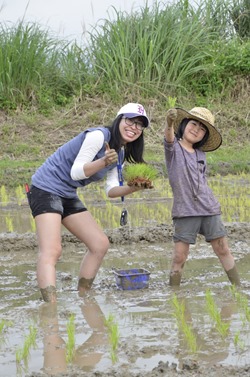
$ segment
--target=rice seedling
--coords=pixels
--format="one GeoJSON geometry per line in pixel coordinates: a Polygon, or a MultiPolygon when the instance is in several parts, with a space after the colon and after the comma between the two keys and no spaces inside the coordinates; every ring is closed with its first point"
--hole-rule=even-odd
{"type": "Polygon", "coordinates": [[[66,344],[66,359],[67,363],[71,363],[73,359],[75,351],[75,314],[71,314],[69,317],[66,327],[67,329],[67,334],[68,338],[66,344]]]}
{"type": "Polygon", "coordinates": [[[21,205],[24,201],[26,197],[26,195],[25,195],[23,187],[20,185],[18,185],[15,190],[15,192],[17,200],[18,205],[21,205]]]}
{"type": "Polygon", "coordinates": [[[192,327],[187,323],[185,316],[185,310],[186,312],[185,304],[184,302],[180,302],[177,297],[175,293],[171,301],[172,305],[174,309],[174,315],[177,321],[177,325],[179,329],[184,335],[185,339],[190,351],[193,353],[197,353],[197,343],[196,336],[193,331],[192,327]]]}
{"type": "Polygon", "coordinates": [[[111,314],[109,314],[107,318],[105,320],[105,326],[107,327],[108,331],[108,335],[111,348],[110,353],[112,362],[114,363],[118,360],[117,355],[117,350],[119,339],[119,330],[117,322],[115,320],[114,316],[111,314]]]}
{"type": "Polygon", "coordinates": [[[3,319],[1,319],[0,322],[0,335],[3,333],[4,329],[13,325],[13,323],[14,322],[3,319]]]}
{"type": "Polygon", "coordinates": [[[32,215],[30,213],[30,220],[31,230],[34,234],[36,232],[36,228],[35,221],[32,215]]]}
{"type": "Polygon", "coordinates": [[[153,182],[157,177],[158,173],[156,169],[152,166],[144,163],[139,163],[141,164],[133,164],[125,166],[124,173],[124,177],[127,182],[128,186],[135,186],[149,188],[153,188],[153,182]]]}
{"type": "MultiPolygon", "coordinates": [[[[131,227],[136,226],[145,226],[146,222],[166,223],[171,222],[172,191],[168,181],[166,178],[159,177],[154,180],[154,186],[153,190],[146,190],[135,192],[132,196],[127,198],[126,205],[129,215],[129,223],[131,227]],[[153,196],[154,202],[149,203],[148,200],[152,200],[153,196]],[[164,205],[161,204],[164,199],[164,205]]],[[[209,178],[209,184],[213,191],[220,201],[224,220],[228,222],[236,221],[243,222],[250,222],[250,198],[248,194],[249,190],[249,178],[244,174],[235,177],[231,175],[226,177],[221,177],[217,176],[209,178]]],[[[79,196],[86,204],[100,226],[107,228],[118,228],[121,209],[121,202],[119,198],[110,200],[106,196],[103,185],[93,184],[93,188],[87,187],[79,190],[79,196]]],[[[10,232],[17,227],[16,222],[16,218],[10,211],[9,219],[12,219],[13,223],[3,217],[1,225],[10,232]]],[[[30,219],[27,225],[34,234],[36,230],[33,217],[30,215],[30,219]]]]}
{"type": "Polygon", "coordinates": [[[1,204],[4,206],[8,204],[9,202],[9,196],[7,192],[6,187],[3,185],[2,185],[0,190],[1,200],[1,204]]]}
{"type": "Polygon", "coordinates": [[[177,98],[175,97],[168,96],[167,99],[167,103],[166,105],[167,109],[172,108],[174,108],[176,103],[177,98]]]}
{"type": "Polygon", "coordinates": [[[22,360],[24,362],[24,366],[27,367],[28,361],[28,359],[30,355],[30,350],[33,346],[34,349],[36,346],[36,341],[37,329],[35,326],[31,325],[29,327],[29,333],[25,336],[24,343],[22,347],[16,350],[16,360],[17,364],[21,364],[22,360]]]}
{"type": "Polygon", "coordinates": [[[13,325],[13,322],[5,320],[6,319],[1,319],[0,322],[0,344],[3,343],[4,343],[4,339],[3,334],[5,329],[13,325]]]}
{"type": "Polygon", "coordinates": [[[9,215],[5,217],[6,227],[7,227],[7,231],[11,233],[14,231],[13,221],[12,217],[10,217],[9,215]]]}
{"type": "Polygon", "coordinates": [[[243,312],[247,321],[250,322],[250,308],[248,302],[248,297],[242,293],[238,291],[236,287],[234,286],[230,286],[230,290],[233,296],[236,300],[240,308],[243,312]]]}
{"type": "Polygon", "coordinates": [[[212,319],[214,320],[216,327],[216,328],[222,337],[224,337],[228,335],[229,327],[229,323],[224,322],[221,317],[221,315],[219,309],[216,304],[214,298],[213,298],[210,290],[208,288],[205,293],[206,302],[206,306],[209,314],[212,319]]]}
{"type": "Polygon", "coordinates": [[[242,352],[245,348],[245,342],[240,339],[240,330],[238,330],[234,336],[234,343],[235,347],[240,349],[242,352]]]}

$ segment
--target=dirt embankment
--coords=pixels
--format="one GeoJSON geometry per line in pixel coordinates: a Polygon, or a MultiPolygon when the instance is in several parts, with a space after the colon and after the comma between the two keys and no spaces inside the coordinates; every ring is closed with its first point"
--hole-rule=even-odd
{"type": "MultiPolygon", "coordinates": [[[[114,229],[109,229],[105,230],[111,244],[129,244],[132,242],[136,243],[140,242],[159,243],[163,243],[172,239],[172,225],[158,225],[150,227],[140,227],[132,229],[128,226],[126,226],[114,229]]],[[[19,234],[15,233],[2,233],[0,236],[0,251],[16,251],[26,249],[33,249],[37,247],[37,242],[36,235],[32,233],[19,234]]],[[[236,241],[249,240],[250,238],[250,223],[240,223],[231,223],[225,224],[229,239],[236,241]]],[[[70,234],[63,232],[62,239],[63,246],[72,245],[76,247],[82,245],[80,241],[70,234]]]]}

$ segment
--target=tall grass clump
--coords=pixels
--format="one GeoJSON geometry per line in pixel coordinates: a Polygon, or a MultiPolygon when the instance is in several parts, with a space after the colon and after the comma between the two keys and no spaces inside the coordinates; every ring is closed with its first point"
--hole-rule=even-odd
{"type": "Polygon", "coordinates": [[[47,109],[51,108],[55,105],[64,105],[68,97],[74,94],[74,91],[77,87],[79,78],[76,74],[80,60],[79,51],[69,44],[52,37],[48,30],[43,30],[38,24],[21,22],[11,26],[2,23],[0,28],[0,98],[2,107],[10,109],[15,109],[18,107],[34,106],[40,109],[47,109]],[[72,63],[74,60],[74,69],[72,63]]]}
{"type": "Polygon", "coordinates": [[[156,1],[152,9],[147,6],[133,13],[119,12],[114,9],[116,20],[112,21],[107,19],[102,26],[96,26],[90,36],[90,51],[92,71],[94,76],[99,78],[99,89],[114,93],[122,90],[128,92],[133,88],[148,96],[176,90],[176,88],[185,88],[188,81],[193,75],[206,71],[206,59],[210,54],[209,47],[213,38],[208,25],[202,25],[198,13],[192,12],[192,17],[188,16],[187,8],[183,7],[183,2],[179,1],[175,4],[161,6],[156,1]]]}
{"type": "Polygon", "coordinates": [[[194,98],[193,93],[199,99],[222,94],[235,90],[235,84],[239,77],[249,77],[249,28],[250,10],[249,0],[197,0],[197,3],[186,0],[165,3],[156,0],[151,7],[147,5],[135,8],[129,13],[120,11],[112,7],[114,17],[109,16],[94,26],[85,42],[80,46],[75,42],[64,41],[54,37],[50,30],[42,29],[39,25],[22,21],[12,26],[2,23],[0,27],[0,98],[2,107],[7,109],[28,108],[36,108],[46,113],[51,109],[77,103],[90,95],[104,95],[112,99],[125,97],[130,100],[135,96],[142,98],[159,98],[165,101],[168,95],[177,96],[179,102],[188,92],[194,98]]]}
{"type": "MultiPolygon", "coordinates": [[[[196,6],[192,8],[194,10],[200,21],[207,29],[210,35],[209,52],[206,62],[208,68],[203,75],[201,71],[197,76],[193,77],[192,84],[192,90],[203,96],[218,96],[222,97],[227,95],[234,90],[236,84],[242,76],[248,77],[250,70],[249,62],[250,56],[249,42],[250,30],[250,2],[247,0],[207,0],[203,1],[198,1],[196,6]]],[[[189,15],[191,15],[190,8],[191,1],[185,1],[188,3],[189,15]]]]}

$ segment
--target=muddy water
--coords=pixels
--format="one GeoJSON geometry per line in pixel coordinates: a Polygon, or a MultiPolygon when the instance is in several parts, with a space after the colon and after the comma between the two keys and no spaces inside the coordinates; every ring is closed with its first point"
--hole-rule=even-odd
{"type": "MultiPolygon", "coordinates": [[[[76,290],[79,265],[86,248],[63,230],[63,255],[57,267],[57,278],[58,300],[57,305],[42,303],[35,277],[37,244],[32,221],[25,201],[19,205],[14,201],[2,207],[0,213],[0,309],[0,376],[6,377],[21,376],[88,376],[147,377],[185,375],[199,375],[212,377],[250,376],[250,270],[250,221],[241,220],[237,211],[230,212],[230,222],[226,223],[230,244],[241,276],[242,286],[237,292],[233,291],[224,272],[209,245],[200,237],[196,245],[191,247],[190,257],[185,267],[181,288],[175,290],[169,287],[168,278],[172,249],[172,227],[167,218],[172,199],[151,195],[144,198],[148,212],[142,207],[140,198],[136,201],[128,201],[130,219],[127,227],[118,227],[121,203],[115,203],[113,210],[115,220],[113,224],[111,208],[101,198],[93,207],[102,209],[96,215],[103,226],[111,242],[111,246],[89,295],[84,298],[79,298],[76,290]],[[128,291],[118,289],[113,269],[143,268],[150,272],[149,286],[145,289],[128,291]],[[115,360],[111,353],[111,344],[105,320],[112,314],[119,331],[119,341],[115,360]],[[75,317],[75,350],[73,360],[67,360],[68,324],[71,313],[75,317]],[[26,353],[26,357],[17,362],[16,356],[28,341],[30,328],[36,330],[35,341],[26,353]],[[213,313],[217,313],[217,323],[209,311],[207,295],[209,291],[214,301],[213,313]],[[226,334],[221,334],[222,326],[227,326],[226,334]],[[182,321],[178,315],[181,307],[183,311],[182,321]],[[140,206],[132,213],[135,204],[140,206]],[[161,207],[168,207],[164,212],[161,207]]],[[[238,196],[245,205],[243,214],[248,215],[249,191],[242,197],[238,190],[238,196]]],[[[234,193],[231,199],[231,208],[235,199],[234,193]]]]}
{"type": "MultiPolygon", "coordinates": [[[[90,294],[84,299],[78,297],[76,289],[78,269],[83,252],[79,244],[75,244],[66,240],[62,259],[58,265],[58,301],[57,306],[42,303],[37,287],[35,273],[36,251],[25,247],[25,238],[17,240],[19,246],[18,250],[0,251],[0,306],[1,320],[6,320],[6,326],[1,334],[0,353],[1,376],[7,377],[42,372],[48,375],[55,375],[62,372],[70,374],[70,370],[84,372],[123,370],[125,376],[152,371],[162,361],[176,366],[176,371],[181,370],[186,363],[200,367],[218,364],[240,368],[249,366],[250,352],[250,314],[238,302],[217,259],[215,258],[208,245],[200,239],[196,246],[192,247],[191,254],[185,269],[182,286],[177,290],[172,289],[167,285],[172,242],[167,239],[165,243],[150,243],[146,241],[133,242],[118,246],[113,244],[103,264],[90,294]],[[131,269],[132,267],[150,270],[149,288],[140,290],[130,291],[118,290],[113,269],[131,269]],[[113,315],[119,329],[120,337],[117,352],[117,360],[113,365],[110,351],[111,347],[105,322],[109,314],[113,315]],[[185,306],[185,320],[191,330],[197,345],[196,351],[192,351],[188,340],[178,322],[173,304],[174,297],[185,306]],[[71,313],[75,315],[76,334],[75,339],[76,349],[73,361],[67,367],[65,347],[68,338],[67,325],[71,313]],[[223,322],[228,324],[229,330],[226,336],[222,336],[207,308],[206,293],[209,289],[212,294],[223,322]],[[16,364],[16,351],[23,346],[31,325],[37,329],[36,346],[31,348],[27,361],[16,364]]],[[[234,252],[243,283],[239,293],[249,301],[250,289],[250,272],[248,267],[250,262],[250,248],[248,240],[241,239],[232,241],[234,252]]]]}

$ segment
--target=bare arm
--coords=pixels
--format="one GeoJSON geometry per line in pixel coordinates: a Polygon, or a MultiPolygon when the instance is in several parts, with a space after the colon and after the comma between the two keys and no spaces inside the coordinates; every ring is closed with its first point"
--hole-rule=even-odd
{"type": "Polygon", "coordinates": [[[174,128],[173,126],[177,116],[177,112],[176,109],[172,108],[174,109],[169,109],[167,112],[166,122],[165,133],[165,138],[168,143],[173,143],[174,141],[174,128]]]}
{"type": "Polygon", "coordinates": [[[127,194],[132,194],[132,193],[143,189],[144,188],[131,186],[125,185],[124,186],[120,186],[114,187],[113,188],[109,190],[108,195],[110,198],[114,198],[129,195],[127,194]]]}
{"type": "Polygon", "coordinates": [[[117,167],[116,167],[111,170],[107,172],[106,187],[106,193],[109,198],[115,198],[125,196],[144,189],[144,187],[130,186],[126,184],[125,184],[121,186],[119,184],[119,180],[117,167]]]}

